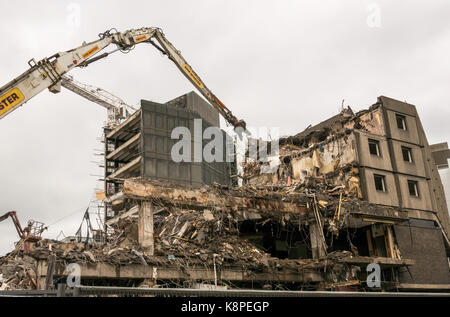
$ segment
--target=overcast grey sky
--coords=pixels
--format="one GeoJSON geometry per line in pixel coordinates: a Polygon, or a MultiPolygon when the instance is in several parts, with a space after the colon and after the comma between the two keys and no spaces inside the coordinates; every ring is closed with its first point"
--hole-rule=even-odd
{"type": "MultiPolygon", "coordinates": [[[[27,69],[27,61],[33,57],[37,60],[78,46],[83,42],[97,39],[97,34],[113,27],[121,31],[146,26],[160,26],[170,41],[180,50],[191,65],[213,91],[237,116],[253,126],[281,127],[281,134],[294,134],[337,113],[343,99],[356,111],[376,103],[377,96],[384,95],[416,105],[430,143],[448,141],[450,136],[449,118],[450,82],[450,2],[445,0],[415,1],[410,0],[272,1],[225,0],[135,1],[18,1],[1,1],[0,37],[3,43],[0,52],[0,87],[27,69]]],[[[94,150],[100,148],[101,127],[106,118],[106,110],[64,89],[58,96],[46,91],[0,121],[0,213],[16,209],[23,224],[30,218],[52,224],[45,236],[54,239],[62,229],[66,234],[74,234],[96,187],[102,186],[92,174],[102,173],[91,161],[98,161],[94,150]]],[[[170,61],[149,45],[141,45],[128,55],[118,53],[85,69],[78,69],[71,72],[77,80],[104,88],[134,105],[142,99],[164,102],[192,90],[192,86],[170,61]]],[[[9,221],[0,224],[0,255],[10,251],[18,238],[13,226],[9,221]]]]}

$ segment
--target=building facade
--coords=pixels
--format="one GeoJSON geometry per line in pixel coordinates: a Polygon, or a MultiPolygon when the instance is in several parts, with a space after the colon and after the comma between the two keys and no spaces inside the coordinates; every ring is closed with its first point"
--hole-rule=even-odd
{"type": "MultiPolygon", "coordinates": [[[[200,129],[201,136],[208,127],[219,126],[219,115],[217,111],[199,96],[193,92],[175,99],[165,104],[142,100],[140,109],[115,129],[105,131],[105,196],[109,197],[121,191],[125,179],[137,177],[147,178],[198,187],[205,184],[217,183],[227,185],[231,185],[231,175],[235,173],[235,164],[226,159],[227,151],[227,142],[233,142],[223,130],[222,132],[222,159],[216,162],[196,161],[194,157],[194,149],[199,146],[203,149],[208,140],[203,139],[199,141],[194,139],[196,129],[200,129]],[[179,162],[173,161],[171,155],[172,146],[179,141],[171,138],[172,130],[178,127],[183,127],[189,130],[191,137],[191,149],[190,160],[179,162]]],[[[106,206],[106,221],[122,210],[122,206],[106,206]]]]}
{"type": "Polygon", "coordinates": [[[359,252],[372,257],[405,258],[414,260],[415,264],[406,269],[399,269],[398,280],[405,289],[432,288],[437,284],[450,284],[450,278],[447,254],[449,246],[450,221],[442,182],[432,156],[432,149],[429,145],[421,122],[415,106],[401,101],[381,96],[373,106],[356,114],[349,108],[344,110],[339,114],[294,136],[280,139],[280,167],[275,174],[253,174],[246,179],[249,184],[268,183],[311,183],[311,178],[333,184],[348,197],[353,197],[355,206],[364,201],[377,208],[373,210],[359,206],[357,212],[352,214],[347,220],[346,227],[355,230],[355,236],[359,237],[354,245],[359,252]]]}
{"type": "Polygon", "coordinates": [[[450,150],[448,147],[448,142],[436,144],[430,146],[432,153],[433,158],[441,178],[444,189],[445,194],[446,198],[447,206],[450,214],[450,167],[449,169],[450,163],[450,150]]]}

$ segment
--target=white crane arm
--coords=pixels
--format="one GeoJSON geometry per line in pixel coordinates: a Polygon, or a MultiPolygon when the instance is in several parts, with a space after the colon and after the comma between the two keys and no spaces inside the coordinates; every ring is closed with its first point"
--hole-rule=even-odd
{"type": "MultiPolygon", "coordinates": [[[[212,92],[205,84],[186,61],[181,54],[165,37],[161,29],[157,28],[142,28],[135,30],[131,30],[121,33],[108,31],[100,34],[100,39],[66,52],[57,53],[49,58],[45,58],[37,63],[33,59],[29,63],[31,68],[11,82],[0,88],[0,119],[7,115],[47,88],[55,93],[60,91],[61,80],[67,85],[62,76],[76,67],[84,67],[111,54],[107,53],[94,57],[98,53],[111,44],[117,45],[118,49],[125,52],[130,51],[138,43],[150,43],[171,59],[186,77],[224,118],[236,128],[241,126],[245,131],[246,127],[245,122],[236,118],[231,112],[212,92]],[[153,42],[154,37],[160,45],[153,42]]],[[[109,107],[97,99],[98,104],[109,107]]]]}

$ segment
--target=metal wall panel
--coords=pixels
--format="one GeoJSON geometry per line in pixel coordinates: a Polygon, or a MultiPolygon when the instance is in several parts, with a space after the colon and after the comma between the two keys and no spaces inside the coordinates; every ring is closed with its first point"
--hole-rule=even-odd
{"type": "MultiPolygon", "coordinates": [[[[142,117],[142,148],[143,166],[141,172],[143,177],[165,180],[177,183],[198,186],[215,182],[223,184],[230,184],[230,169],[229,164],[225,162],[225,142],[231,142],[223,131],[224,144],[223,153],[224,153],[223,162],[215,162],[209,163],[203,162],[194,162],[194,118],[203,119],[196,112],[166,104],[160,104],[143,100],[141,101],[142,117]],[[192,140],[191,147],[191,162],[186,162],[176,163],[171,158],[171,152],[172,146],[179,140],[171,140],[171,134],[173,129],[180,126],[187,127],[190,131],[192,140]]],[[[202,132],[212,125],[204,120],[202,122],[202,132]]],[[[203,145],[209,142],[209,140],[204,140],[203,145]]]]}
{"type": "Polygon", "coordinates": [[[219,113],[205,100],[193,91],[189,93],[176,98],[166,103],[169,104],[174,105],[181,108],[193,111],[199,114],[205,121],[214,126],[220,126],[220,120],[219,113]]]}

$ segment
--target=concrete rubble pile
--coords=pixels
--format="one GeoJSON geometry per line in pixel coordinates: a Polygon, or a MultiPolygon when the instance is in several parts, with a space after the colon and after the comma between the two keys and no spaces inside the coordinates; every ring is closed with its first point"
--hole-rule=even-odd
{"type": "Polygon", "coordinates": [[[17,247],[14,251],[2,258],[0,258],[0,290],[29,289],[36,289],[36,272],[35,274],[36,261],[33,257],[21,254],[19,254],[17,247]]]}
{"type": "MultiPolygon", "coordinates": [[[[336,234],[345,225],[348,213],[357,206],[354,198],[348,197],[341,198],[337,190],[322,180],[312,178],[302,183],[289,186],[256,186],[248,185],[237,189],[217,184],[197,189],[187,188],[183,186],[145,180],[128,180],[124,188],[141,188],[150,189],[149,185],[175,195],[178,200],[153,192],[151,200],[154,207],[154,231],[155,247],[153,255],[140,247],[138,239],[138,217],[136,213],[119,220],[111,227],[113,231],[106,244],[66,243],[50,240],[43,240],[36,243],[32,251],[25,255],[20,248],[0,259],[0,272],[3,276],[3,289],[32,289],[36,287],[36,261],[45,261],[52,255],[56,256],[56,262],[62,265],[73,263],[106,263],[117,266],[124,266],[133,264],[151,266],[176,266],[178,270],[182,271],[191,266],[200,266],[210,269],[224,267],[240,267],[249,277],[255,272],[264,272],[275,275],[284,272],[298,273],[307,270],[326,272],[327,283],[345,282],[354,279],[357,268],[340,261],[358,254],[349,248],[328,253],[326,257],[314,259],[310,258],[306,249],[301,256],[287,254],[278,257],[271,254],[271,246],[264,245],[261,237],[272,238],[267,232],[271,231],[288,248],[295,248],[287,241],[306,228],[311,219],[310,209],[315,207],[324,223],[328,239],[336,234]],[[339,205],[341,218],[338,224],[325,220],[333,218],[339,205]],[[195,193],[195,199],[185,194],[189,191],[195,193]],[[228,201],[238,201],[233,207],[228,201]],[[297,208],[288,208],[294,204],[297,208]],[[260,238],[251,237],[260,234],[260,238]],[[339,277],[333,272],[339,272],[339,277]],[[333,270],[336,265],[339,269],[333,270]]],[[[133,198],[121,198],[134,202],[138,191],[134,191],[133,198]]],[[[364,206],[369,207],[367,203],[360,201],[364,206]]]]}
{"type": "MultiPolygon", "coordinates": [[[[358,249],[352,242],[353,232],[350,227],[357,221],[351,215],[363,211],[373,214],[400,213],[394,208],[387,208],[367,203],[357,197],[351,192],[346,192],[342,186],[337,187],[323,178],[307,177],[303,180],[286,185],[246,185],[238,188],[215,184],[198,188],[142,179],[132,179],[126,180],[121,194],[111,199],[120,205],[130,206],[139,201],[150,201],[153,207],[155,256],[167,257],[182,268],[198,265],[202,265],[208,268],[238,266],[250,277],[263,272],[274,278],[282,273],[320,272],[322,287],[337,285],[359,285],[358,274],[361,270],[358,264],[368,264],[372,259],[359,254],[358,249]],[[313,232],[309,228],[319,221],[321,228],[313,232]],[[335,240],[340,242],[332,245],[335,240]]],[[[134,207],[123,209],[120,214],[129,214],[134,207]]],[[[130,221],[131,215],[118,222],[115,228],[120,227],[121,221],[130,221]]],[[[400,260],[400,254],[396,247],[395,252],[396,259],[400,260]]]]}

